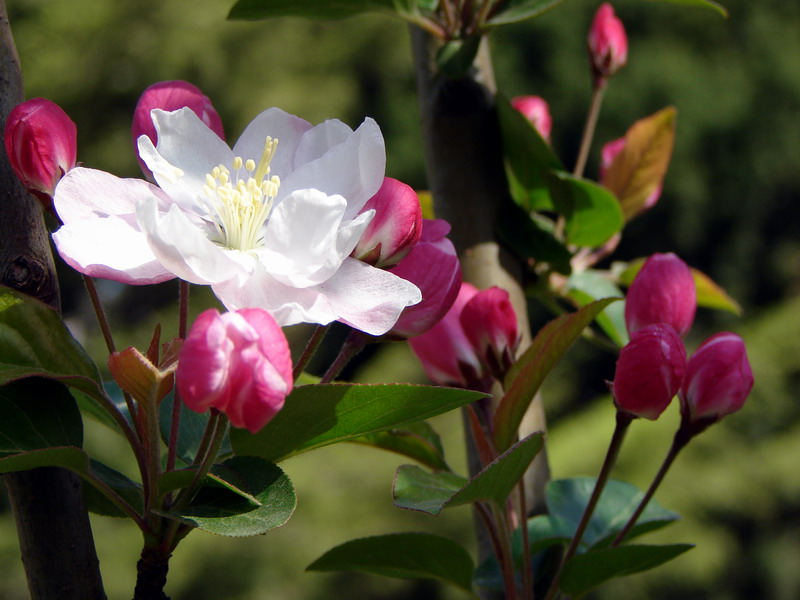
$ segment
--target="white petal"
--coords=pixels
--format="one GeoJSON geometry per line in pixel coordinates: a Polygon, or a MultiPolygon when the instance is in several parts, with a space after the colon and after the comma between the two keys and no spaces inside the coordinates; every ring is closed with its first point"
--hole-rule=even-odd
{"type": "Polygon", "coordinates": [[[257,165],[263,153],[266,137],[278,138],[278,147],[270,165],[272,174],[284,179],[294,170],[295,154],[303,134],[311,128],[311,124],[300,118],[289,114],[277,108],[270,108],[257,116],[247,127],[235,145],[233,151],[235,156],[241,156],[244,160],[253,159],[257,165]]]}
{"type": "Polygon", "coordinates": [[[188,208],[194,205],[196,196],[201,194],[206,181],[206,176],[215,166],[222,164],[230,168],[234,155],[228,146],[189,108],[183,108],[169,113],[155,108],[151,113],[158,137],[156,148],[146,135],[139,138],[138,143],[140,156],[153,173],[158,184],[174,201],[188,208]]]}
{"type": "Polygon", "coordinates": [[[282,180],[281,194],[288,194],[296,190],[307,188],[314,188],[322,191],[329,195],[341,194],[347,201],[347,208],[343,220],[353,219],[364,205],[378,190],[382,184],[385,170],[385,149],[382,135],[376,123],[371,119],[366,119],[362,125],[343,142],[329,149],[318,158],[304,164],[296,164],[296,170],[282,180]]]}
{"type": "Polygon", "coordinates": [[[301,165],[310,162],[319,158],[332,148],[347,141],[347,139],[353,135],[353,130],[348,126],[339,120],[333,119],[324,122],[314,127],[304,134],[295,154],[295,165],[301,165]]]}
{"type": "Polygon", "coordinates": [[[210,241],[202,230],[191,221],[178,206],[172,206],[170,210],[162,216],[158,214],[154,201],[144,201],[137,207],[137,218],[153,253],[165,267],[182,279],[195,284],[207,284],[220,282],[246,274],[249,265],[255,264],[254,260],[238,252],[227,251],[210,241]]]}
{"type": "Polygon", "coordinates": [[[268,272],[285,284],[295,287],[309,287],[320,283],[332,275],[350,252],[344,253],[338,241],[339,230],[346,203],[342,196],[328,196],[317,190],[299,190],[282,200],[274,209],[265,231],[265,247],[259,254],[268,272]]]}
{"type": "Polygon", "coordinates": [[[327,324],[338,318],[328,301],[318,288],[296,288],[282,284],[263,269],[259,269],[246,279],[232,280],[212,285],[213,291],[229,311],[246,307],[263,309],[269,311],[281,327],[303,322],[327,324]]]}
{"type": "Polygon", "coordinates": [[[52,236],[60,254],[67,264],[84,274],[130,284],[142,285],[158,283],[175,278],[174,274],[164,268],[156,258],[142,233],[127,222],[115,216],[110,217],[79,220],[63,226],[52,236]]]}

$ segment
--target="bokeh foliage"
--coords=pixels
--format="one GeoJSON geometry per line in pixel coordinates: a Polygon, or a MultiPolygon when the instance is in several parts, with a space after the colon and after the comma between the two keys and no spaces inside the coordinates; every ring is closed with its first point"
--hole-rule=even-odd
{"type": "MultiPolygon", "coordinates": [[[[700,437],[678,461],[658,496],[661,504],[684,515],[682,524],[658,534],[658,542],[695,541],[699,547],[665,568],[606,588],[597,597],[689,598],[719,600],[767,597],[790,600],[800,595],[799,504],[800,411],[796,399],[800,357],[800,203],[800,135],[800,4],[783,0],[727,0],[728,21],[709,11],[638,0],[619,0],[614,3],[630,34],[630,64],[611,81],[594,145],[621,136],[633,121],[672,104],[679,109],[675,152],[660,203],[628,228],[617,256],[628,259],[657,251],[675,251],[723,285],[745,308],[745,319],[703,311],[691,346],[699,342],[706,326],[735,328],[747,341],[757,385],[744,411],[700,437]]],[[[113,2],[109,0],[7,0],[9,14],[23,67],[28,97],[45,96],[61,104],[78,124],[80,161],[125,176],[139,176],[128,132],[138,94],[151,82],[182,78],[199,85],[217,106],[232,140],[259,111],[273,104],[314,122],[337,117],[355,126],[367,115],[379,121],[387,141],[388,173],[422,189],[426,186],[408,35],[403,23],[378,14],[322,24],[288,17],[260,24],[225,21],[230,4],[218,0],[113,2]]],[[[472,537],[467,509],[438,522],[391,508],[390,485],[397,457],[350,445],[294,459],[285,465],[297,488],[300,504],[294,520],[266,538],[231,541],[200,533],[192,535],[173,561],[169,592],[176,598],[280,598],[306,600],[328,597],[389,598],[450,598],[435,586],[342,575],[303,574],[301,569],[328,548],[360,535],[430,528],[464,541],[472,537]]],[[[506,95],[538,94],[549,100],[554,121],[553,145],[569,168],[576,152],[590,91],[584,36],[598,1],[569,0],[535,21],[498,28],[491,37],[498,83],[506,95]]],[[[613,376],[613,359],[583,345],[545,386],[547,409],[553,417],[551,456],[557,476],[595,475],[613,422],[602,380],[613,376]]],[[[108,518],[93,520],[109,597],[129,596],[139,541],[132,525],[108,518]]],[[[623,451],[618,476],[645,487],[667,445],[676,416],[671,422],[635,423],[623,451]]],[[[10,514],[1,519],[0,599],[25,598],[24,580],[10,514]]],[[[383,350],[362,365],[358,375],[367,379],[422,380],[405,347],[383,350]]],[[[102,429],[89,429],[90,441],[125,466],[102,429]]],[[[450,447],[459,447],[458,417],[450,416],[450,447]]],[[[66,316],[75,319],[81,303],[66,293],[66,316]]],[[[136,289],[137,302],[173,293],[136,289]]],[[[154,313],[136,316],[149,324],[160,318],[154,313]]],[[[588,175],[596,174],[597,154],[590,158],[588,175]]]]}

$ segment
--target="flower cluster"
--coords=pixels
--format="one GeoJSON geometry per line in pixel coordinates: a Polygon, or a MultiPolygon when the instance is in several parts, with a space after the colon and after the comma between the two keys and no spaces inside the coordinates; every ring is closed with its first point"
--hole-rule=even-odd
{"type": "Polygon", "coordinates": [[[741,408],[753,385],[753,377],[743,341],[738,335],[729,332],[719,333],[704,341],[687,362],[685,348],[681,338],[691,329],[697,304],[694,280],[690,270],[678,257],[671,254],[653,254],[648,258],[629,289],[626,301],[625,318],[631,341],[621,350],[612,389],[616,405],[622,411],[638,417],[656,419],[667,407],[675,394],[679,394],[684,425],[688,427],[706,426],[741,408]]]}
{"type": "Polygon", "coordinates": [[[326,324],[338,320],[368,334],[408,338],[430,329],[453,304],[461,280],[460,267],[444,221],[423,221],[418,196],[402,182],[384,177],[385,152],[382,134],[376,123],[368,118],[355,130],[334,119],[315,126],[275,108],[262,112],[246,129],[232,149],[226,143],[221,119],[210,100],[197,87],[182,81],[165,81],[147,88],[137,105],[131,129],[138,157],[147,180],[122,179],[105,172],[76,166],[76,126],[55,103],[37,98],[14,108],[5,127],[5,145],[15,171],[28,189],[50,200],[62,224],[52,237],[63,260],[83,274],[141,286],[177,278],[211,287],[230,313],[204,312],[188,334],[177,372],[178,389],[188,407],[201,412],[211,407],[226,413],[233,425],[257,431],[275,414],[292,388],[291,362],[281,326],[304,322],[326,324]]]}

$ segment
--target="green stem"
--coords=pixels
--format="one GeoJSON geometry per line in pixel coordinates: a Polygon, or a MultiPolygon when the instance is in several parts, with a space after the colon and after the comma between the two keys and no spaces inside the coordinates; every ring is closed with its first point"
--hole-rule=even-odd
{"type": "Polygon", "coordinates": [[[317,325],[309,338],[303,352],[295,364],[293,371],[293,380],[296,382],[298,378],[302,373],[310,361],[327,333],[329,326],[317,325]]]}
{"type": "Polygon", "coordinates": [[[574,177],[581,177],[583,174],[592,142],[606,86],[607,79],[603,78],[599,78],[594,85],[589,109],[586,120],[578,156],[576,162],[573,172],[574,177]]]}
{"type": "MultiPolygon", "coordinates": [[[[504,581],[505,583],[508,576],[506,570],[510,567],[504,563],[508,562],[503,559],[504,555],[503,546],[497,528],[496,520],[493,518],[491,513],[484,504],[476,501],[473,506],[487,533],[494,553],[502,570],[504,581]]],[[[513,571],[510,576],[513,585],[513,571]]]]}
{"type": "Polygon", "coordinates": [[[329,368],[323,376],[320,383],[330,383],[339,375],[344,368],[366,345],[370,338],[367,334],[353,328],[345,341],[339,353],[329,368]]]}
{"type": "Polygon", "coordinates": [[[151,533],[149,526],[139,513],[121,496],[103,481],[90,474],[77,473],[82,477],[136,523],[139,528],[146,534],[151,533]]]}
{"type": "Polygon", "coordinates": [[[500,553],[497,557],[500,564],[503,576],[505,592],[505,600],[517,600],[518,596],[516,586],[514,569],[513,552],[511,548],[511,537],[505,512],[501,509],[495,508],[493,511],[499,532],[499,541],[500,553]]]}
{"type": "Polygon", "coordinates": [[[524,600],[533,600],[534,596],[533,589],[533,579],[531,570],[530,543],[528,533],[525,490],[524,478],[520,480],[517,486],[518,492],[518,511],[522,544],[522,595],[524,600]]]}
{"type": "Polygon", "coordinates": [[[690,440],[693,436],[682,427],[676,433],[669,451],[651,484],[634,512],[624,527],[620,531],[611,543],[609,547],[615,547],[622,543],[641,515],[672,464],[680,451],[690,440]]]}
{"type": "Polygon", "coordinates": [[[600,472],[597,479],[591,496],[585,508],[580,521],[569,545],[563,556],[546,596],[544,600],[551,600],[556,597],[561,576],[568,561],[575,555],[587,526],[601,495],[620,450],[627,429],[634,417],[629,413],[617,410],[616,421],[616,426],[600,472]]]}
{"type": "MultiPolygon", "coordinates": [[[[173,470],[176,461],[177,449],[180,428],[181,400],[177,388],[175,384],[175,392],[173,398],[173,403],[171,419],[171,425],[166,466],[167,471],[173,470]]],[[[188,328],[188,307],[190,290],[189,283],[180,279],[179,286],[179,324],[178,337],[185,341],[188,328]]]]}

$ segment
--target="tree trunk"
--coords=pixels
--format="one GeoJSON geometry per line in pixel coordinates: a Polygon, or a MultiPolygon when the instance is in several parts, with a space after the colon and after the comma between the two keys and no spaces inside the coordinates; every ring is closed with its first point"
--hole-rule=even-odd
{"type": "MultiPolygon", "coordinates": [[[[17,527],[22,558],[25,568],[32,600],[86,600],[105,599],[97,557],[87,512],[84,506],[80,481],[73,473],[61,468],[38,468],[30,471],[6,474],[4,479],[17,527]]],[[[22,186],[10,166],[4,147],[0,147],[0,204],[2,211],[0,222],[0,283],[33,296],[58,310],[60,305],[58,285],[41,206],[22,186]]],[[[0,123],[4,124],[11,109],[24,99],[20,66],[9,24],[4,0],[0,0],[0,123]]]]}
{"type": "MultiPolygon", "coordinates": [[[[412,44],[425,150],[427,174],[437,216],[445,219],[452,224],[451,238],[461,258],[464,280],[481,289],[496,285],[508,291],[517,315],[522,336],[519,355],[529,346],[531,340],[525,295],[521,287],[522,265],[496,242],[496,224],[501,201],[508,199],[509,191],[503,163],[501,139],[494,98],[496,89],[487,39],[483,39],[473,67],[466,76],[456,79],[447,78],[437,70],[434,59],[440,43],[420,28],[411,27],[412,44]]],[[[543,449],[526,474],[526,494],[529,514],[544,512],[544,487],[549,477],[547,457],[543,449]]],[[[521,436],[537,431],[546,431],[546,424],[541,399],[538,395],[533,401],[520,430],[521,436]]]]}

